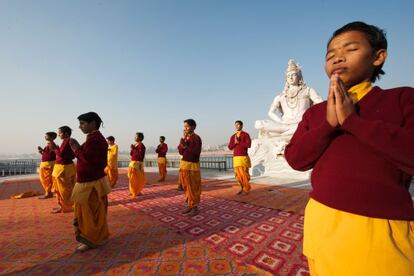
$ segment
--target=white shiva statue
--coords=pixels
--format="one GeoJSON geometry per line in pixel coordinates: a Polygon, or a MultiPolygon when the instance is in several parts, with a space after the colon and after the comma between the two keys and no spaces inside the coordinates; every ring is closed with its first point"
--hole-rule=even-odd
{"type": "Polygon", "coordinates": [[[291,175],[292,171],[284,159],[283,155],[285,146],[288,144],[304,114],[307,109],[313,105],[323,101],[322,97],[312,88],[307,86],[304,81],[300,67],[294,60],[290,59],[288,63],[285,86],[282,92],[274,98],[269,110],[268,115],[270,119],[258,120],[255,123],[255,128],[259,131],[258,138],[252,141],[252,146],[249,151],[249,155],[252,161],[252,176],[265,175],[275,175],[281,170],[291,175]]]}

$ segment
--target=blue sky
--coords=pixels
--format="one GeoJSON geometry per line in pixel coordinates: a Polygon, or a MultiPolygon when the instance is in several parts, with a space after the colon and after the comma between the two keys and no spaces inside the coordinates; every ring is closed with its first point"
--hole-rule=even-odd
{"type": "Polygon", "coordinates": [[[42,145],[45,132],[66,124],[74,129],[74,137],[84,142],[84,136],[78,128],[77,116],[88,111],[97,111],[104,121],[103,135],[115,135],[122,151],[127,149],[137,131],[144,132],[146,146],[157,145],[159,135],[166,136],[169,147],[175,147],[182,132],[182,120],[193,117],[198,123],[197,132],[201,135],[204,145],[215,145],[225,143],[233,132],[233,122],[238,119],[245,121],[245,128],[253,137],[257,135],[253,126],[255,120],[265,118],[272,99],[283,89],[285,72],[288,59],[293,58],[301,65],[306,83],[326,98],[328,81],[323,68],[326,43],[334,30],[351,21],[360,20],[386,29],[389,43],[389,57],[384,67],[386,74],[378,83],[381,87],[414,86],[412,67],[414,63],[414,6],[413,1],[236,1],[215,0],[205,1],[158,0],[144,1],[41,1],[2,0],[0,4],[0,92],[1,106],[0,113],[2,120],[0,154],[34,153],[38,144],[42,145]]]}

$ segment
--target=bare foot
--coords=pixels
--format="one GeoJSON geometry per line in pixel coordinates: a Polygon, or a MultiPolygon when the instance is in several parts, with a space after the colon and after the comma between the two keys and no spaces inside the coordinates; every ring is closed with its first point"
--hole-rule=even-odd
{"type": "Polygon", "coordinates": [[[62,212],[62,208],[60,207],[56,207],[58,208],[53,208],[51,212],[53,214],[61,213],[62,212]]]}
{"type": "Polygon", "coordinates": [[[198,208],[196,207],[192,208],[191,210],[187,215],[191,217],[192,217],[198,214],[199,212],[198,208]]]}
{"type": "Polygon", "coordinates": [[[84,252],[92,248],[84,244],[80,243],[78,247],[77,246],[76,251],[80,252],[84,252]]]}
{"type": "Polygon", "coordinates": [[[192,208],[189,208],[189,207],[185,209],[182,213],[182,214],[186,214],[192,211],[192,208]]]}

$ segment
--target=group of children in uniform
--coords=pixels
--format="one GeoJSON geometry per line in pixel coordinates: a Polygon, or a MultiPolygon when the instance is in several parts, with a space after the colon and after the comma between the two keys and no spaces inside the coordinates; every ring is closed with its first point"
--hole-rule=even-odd
{"type": "MultiPolygon", "coordinates": [[[[330,81],[328,100],[307,109],[285,152],[285,159],[295,170],[312,170],[311,178],[312,190],[305,212],[304,233],[304,253],[308,260],[311,275],[414,275],[414,208],[409,189],[414,171],[414,88],[402,87],[385,90],[372,85],[384,72],[382,68],[387,56],[387,42],[384,31],[375,26],[358,21],[350,23],[335,31],[327,46],[325,68],[330,81]]],[[[103,178],[105,174],[107,145],[98,130],[101,120],[96,115],[79,116],[81,130],[89,136],[82,146],[70,137],[70,129],[60,127],[59,136],[64,140],[58,150],[53,142],[53,134],[46,134],[48,142],[56,155],[55,168],[51,176],[60,179],[54,187],[59,201],[65,202],[71,190],[65,181],[73,183],[75,174],[73,162],[74,157],[78,158],[77,181],[72,193],[72,199],[75,203],[75,216],[78,241],[90,248],[99,244],[108,237],[107,228],[100,230],[106,222],[107,194],[110,190],[103,178]],[[92,225],[96,220],[86,215],[92,207],[103,211],[93,213],[102,215],[99,225],[92,225]]],[[[179,182],[185,192],[188,207],[182,212],[191,215],[197,214],[201,191],[200,165],[199,161],[202,143],[200,137],[194,133],[196,121],[189,119],[184,121],[184,133],[177,148],[182,156],[180,164],[179,182]]],[[[242,130],[243,122],[235,121],[236,133],[231,137],[228,147],[233,150],[235,175],[240,187],[240,194],[250,192],[249,175],[250,160],[247,153],[250,143],[250,136],[242,130]]],[[[140,171],[145,153],[142,133],[136,133],[136,144],[131,145],[131,162],[128,169],[130,180],[131,195],[140,195],[145,180],[140,171]]],[[[49,179],[54,156],[53,152],[45,148],[42,151],[41,179],[49,179]]],[[[159,146],[157,150],[161,158],[165,158],[166,150],[159,146]]],[[[46,192],[45,197],[50,197],[50,186],[44,185],[46,192]]],[[[60,203],[60,211],[67,211],[67,205],[60,203]]]]}
{"type": "Polygon", "coordinates": [[[103,120],[94,112],[89,112],[78,116],[79,127],[86,136],[86,141],[81,145],[71,137],[72,130],[67,126],[60,127],[57,134],[62,140],[61,146],[57,146],[54,141],[57,135],[53,132],[48,132],[45,137],[47,144],[45,148],[37,147],[42,156],[42,160],[39,173],[41,182],[45,190],[45,195],[39,199],[52,198],[55,191],[59,206],[53,209],[51,213],[74,212],[74,224],[76,240],[80,243],[76,250],[84,251],[101,245],[106,242],[109,236],[107,217],[108,200],[107,196],[111,190],[106,178],[108,148],[108,144],[99,130],[103,120]],[[77,161],[76,167],[73,161],[75,157],[77,161]]]}

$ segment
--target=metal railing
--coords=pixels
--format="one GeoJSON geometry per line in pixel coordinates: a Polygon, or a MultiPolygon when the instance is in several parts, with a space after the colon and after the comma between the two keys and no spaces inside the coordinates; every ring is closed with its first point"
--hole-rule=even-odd
{"type": "MultiPolygon", "coordinates": [[[[0,160],[0,177],[10,176],[15,175],[32,174],[37,173],[41,160],[39,159],[16,159],[14,160],[0,160]]],[[[200,158],[200,167],[204,169],[217,169],[220,171],[225,171],[233,168],[233,160],[232,155],[213,155],[215,156],[202,155],[200,158]]],[[[176,156],[168,157],[167,155],[167,167],[174,168],[179,168],[180,157],[176,156]]],[[[144,161],[146,167],[157,167],[157,158],[146,158],[144,161]]],[[[118,167],[128,167],[129,160],[118,160],[118,167]]]]}
{"type": "MultiPolygon", "coordinates": [[[[207,169],[217,169],[220,171],[225,171],[229,169],[233,168],[233,159],[232,155],[223,155],[219,156],[200,156],[200,168],[207,169]]],[[[171,158],[167,156],[167,167],[174,168],[179,168],[180,158],[178,157],[171,157],[171,158]]],[[[144,167],[157,167],[157,158],[145,158],[144,161],[144,167]]],[[[123,167],[128,167],[129,160],[118,160],[118,167],[125,168],[123,167]]]]}
{"type": "Polygon", "coordinates": [[[40,163],[40,159],[17,159],[15,160],[0,160],[0,177],[2,177],[14,175],[31,174],[36,173],[40,163]]]}

